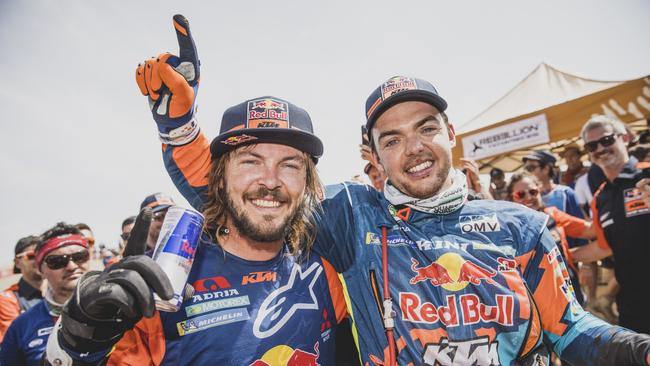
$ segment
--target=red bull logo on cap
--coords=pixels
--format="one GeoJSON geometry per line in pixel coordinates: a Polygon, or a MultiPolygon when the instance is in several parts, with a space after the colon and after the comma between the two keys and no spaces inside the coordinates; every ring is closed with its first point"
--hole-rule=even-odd
{"type": "Polygon", "coordinates": [[[471,261],[467,260],[455,253],[450,252],[442,255],[434,262],[426,266],[420,267],[420,263],[416,259],[412,258],[411,270],[417,274],[409,280],[410,284],[416,284],[423,281],[427,281],[434,286],[440,286],[446,290],[451,291],[457,291],[461,290],[470,284],[475,285],[479,285],[483,282],[492,284],[496,284],[492,278],[496,276],[497,272],[492,269],[485,268],[471,261]]]}
{"type": "Polygon", "coordinates": [[[319,344],[317,341],[314,346],[314,352],[308,352],[297,348],[295,349],[286,345],[278,345],[268,350],[261,358],[250,364],[250,366],[321,366],[318,362],[319,354],[319,344]]]}
{"type": "Polygon", "coordinates": [[[278,100],[271,98],[265,98],[263,99],[255,100],[248,102],[248,119],[247,128],[289,128],[288,117],[288,103],[283,101],[278,100]]]}
{"type": "Polygon", "coordinates": [[[417,90],[418,88],[416,83],[414,79],[400,76],[396,76],[386,81],[381,87],[381,93],[384,100],[393,95],[406,90],[417,90]]]}

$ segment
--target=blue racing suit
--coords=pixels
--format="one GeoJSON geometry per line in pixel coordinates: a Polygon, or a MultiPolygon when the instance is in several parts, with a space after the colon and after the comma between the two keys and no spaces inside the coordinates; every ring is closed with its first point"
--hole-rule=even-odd
{"type": "Polygon", "coordinates": [[[41,360],[46,347],[47,340],[58,317],[51,315],[45,299],[41,301],[15,319],[8,329],[2,344],[2,349],[0,352],[0,365],[12,365],[10,366],[27,365],[33,366],[42,365],[41,360]]]}
{"type": "MultiPolygon", "coordinates": [[[[454,212],[444,215],[436,215],[391,205],[382,194],[367,186],[355,184],[339,184],[327,188],[314,249],[332,264],[341,275],[363,365],[384,365],[388,345],[383,326],[382,226],[387,229],[389,286],[395,320],[395,335],[398,365],[491,365],[548,364],[546,353],[550,348],[571,365],[610,365],[647,364],[650,338],[606,323],[585,312],[577,302],[560,252],[546,227],[547,216],[519,205],[501,201],[470,201],[454,212]]],[[[176,186],[195,208],[202,209],[210,160],[206,137],[200,134],[197,139],[184,146],[163,146],[163,155],[166,167],[176,186]]]]}

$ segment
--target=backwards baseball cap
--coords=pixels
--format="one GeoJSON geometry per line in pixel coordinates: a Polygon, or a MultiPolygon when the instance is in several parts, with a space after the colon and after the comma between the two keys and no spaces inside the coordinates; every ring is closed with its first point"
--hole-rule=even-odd
{"type": "Polygon", "coordinates": [[[175,204],[173,200],[167,195],[161,192],[148,195],[141,204],[140,207],[141,210],[146,207],[150,207],[152,210],[152,212],[155,212],[163,210],[175,204]]]}
{"type": "MultiPolygon", "coordinates": [[[[20,239],[19,239],[15,246],[15,255],[17,255],[23,253],[27,247],[37,244],[40,240],[38,236],[29,235],[20,239]]],[[[20,269],[18,268],[14,265],[13,273],[16,274],[21,273],[20,269]]]]}
{"type": "Polygon", "coordinates": [[[311,155],[315,161],[323,155],[323,145],[320,139],[314,135],[311,118],[305,110],[285,100],[270,96],[265,96],[249,100],[229,108],[223,114],[219,135],[212,141],[210,149],[213,158],[242,146],[261,143],[272,143],[290,146],[311,155]]]}
{"type": "Polygon", "coordinates": [[[551,152],[547,150],[537,150],[525,156],[522,160],[525,162],[528,160],[538,161],[545,164],[550,165],[555,165],[557,160],[555,156],[551,152]]]}
{"type": "Polygon", "coordinates": [[[366,127],[369,132],[380,115],[394,105],[402,102],[411,101],[421,101],[432,105],[440,112],[446,111],[447,106],[447,102],[440,96],[435,88],[431,83],[420,79],[402,76],[396,76],[389,79],[373,91],[366,101],[366,116],[367,120],[366,127]]]}

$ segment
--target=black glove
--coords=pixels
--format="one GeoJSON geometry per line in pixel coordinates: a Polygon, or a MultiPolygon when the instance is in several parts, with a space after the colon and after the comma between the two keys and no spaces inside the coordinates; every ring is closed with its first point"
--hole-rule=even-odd
{"type": "Polygon", "coordinates": [[[107,268],[103,272],[95,271],[86,273],[79,281],[73,295],[63,308],[61,318],[62,327],[59,333],[59,343],[68,350],[80,353],[92,353],[111,348],[117,341],[143,317],[152,317],[155,311],[154,290],[163,300],[170,300],[174,293],[169,279],[159,266],[150,258],[144,255],[148,232],[152,216],[150,208],[144,208],[137,217],[121,261],[107,268]]]}

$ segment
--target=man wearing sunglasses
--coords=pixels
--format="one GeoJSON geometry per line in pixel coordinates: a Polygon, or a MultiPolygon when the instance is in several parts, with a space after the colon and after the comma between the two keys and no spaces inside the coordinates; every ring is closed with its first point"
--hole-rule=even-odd
{"type": "Polygon", "coordinates": [[[1,343],[5,333],[13,320],[23,312],[25,312],[42,299],[41,291],[42,279],[42,275],[37,269],[34,261],[35,257],[34,250],[40,239],[36,236],[27,236],[19,240],[15,247],[14,270],[15,274],[21,273],[20,280],[0,294],[0,341],[1,343]]]}
{"type": "Polygon", "coordinates": [[[594,195],[591,205],[593,219],[598,237],[598,241],[579,249],[587,260],[598,260],[614,253],[614,270],[620,289],[616,297],[619,314],[619,324],[630,329],[643,333],[650,334],[650,312],[648,312],[648,269],[647,262],[650,257],[650,206],[644,200],[644,193],[648,189],[645,183],[650,176],[650,164],[639,162],[628,154],[627,147],[630,138],[623,123],[609,116],[600,115],[594,117],[585,123],[581,132],[585,150],[589,153],[592,162],[601,168],[606,178],[594,195]]]}
{"type": "Polygon", "coordinates": [[[90,255],[88,241],[75,226],[59,223],[41,235],[41,239],[35,249],[35,258],[36,266],[47,281],[47,286],[44,298],[30,309],[22,314],[11,324],[3,341],[0,353],[0,365],[40,365],[46,347],[47,339],[60,313],[62,307],[72,294],[79,278],[88,271],[90,255]]]}
{"type": "Polygon", "coordinates": [[[167,211],[170,206],[174,205],[174,202],[170,196],[161,192],[158,192],[147,196],[140,205],[140,209],[147,207],[151,208],[153,215],[153,220],[150,227],[147,239],[147,251],[152,252],[155,246],[167,211]]]}

